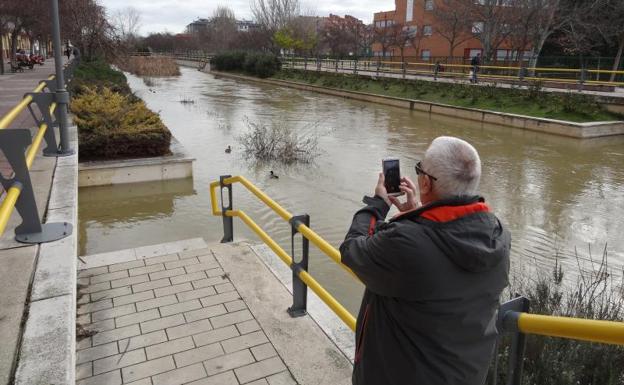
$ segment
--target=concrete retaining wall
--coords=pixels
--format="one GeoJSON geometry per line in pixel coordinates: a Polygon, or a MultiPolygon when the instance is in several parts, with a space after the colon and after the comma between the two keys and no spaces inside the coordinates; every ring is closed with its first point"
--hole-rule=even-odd
{"type": "Polygon", "coordinates": [[[84,187],[98,186],[155,181],[168,180],[186,178],[192,177],[192,163],[195,159],[187,156],[183,148],[178,142],[174,141],[171,148],[173,154],[167,156],[147,158],[130,159],[110,161],[104,161],[84,162],[79,164],[79,172],[78,187],[84,187]]]}
{"type": "Polygon", "coordinates": [[[330,95],[414,110],[449,116],[457,118],[501,125],[574,138],[592,138],[616,135],[624,135],[624,121],[580,123],[533,117],[471,108],[459,107],[444,104],[370,94],[361,92],[341,90],[282,80],[264,79],[221,72],[211,71],[215,76],[289,87],[309,91],[317,92],[330,95]]]}

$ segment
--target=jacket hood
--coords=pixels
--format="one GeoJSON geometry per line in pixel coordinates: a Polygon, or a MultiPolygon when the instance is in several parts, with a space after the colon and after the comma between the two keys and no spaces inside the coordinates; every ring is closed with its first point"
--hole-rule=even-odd
{"type": "Polygon", "coordinates": [[[430,224],[427,234],[441,251],[454,263],[466,271],[479,272],[489,271],[508,258],[510,252],[511,236],[494,214],[490,213],[482,197],[474,196],[470,197],[459,197],[437,201],[396,219],[409,219],[430,224]]]}

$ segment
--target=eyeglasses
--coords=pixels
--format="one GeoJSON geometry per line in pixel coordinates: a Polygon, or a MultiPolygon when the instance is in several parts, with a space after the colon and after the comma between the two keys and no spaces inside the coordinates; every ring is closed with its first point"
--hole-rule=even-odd
{"type": "Polygon", "coordinates": [[[437,178],[430,174],[429,174],[422,169],[422,164],[420,160],[416,165],[415,168],[416,174],[419,175],[425,175],[432,179],[432,180],[437,181],[437,178]]]}

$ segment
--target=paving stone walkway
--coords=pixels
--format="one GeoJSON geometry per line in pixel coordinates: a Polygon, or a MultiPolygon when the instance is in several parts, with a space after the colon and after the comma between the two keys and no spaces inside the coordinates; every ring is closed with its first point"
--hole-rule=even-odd
{"type": "Polygon", "coordinates": [[[181,251],[159,255],[166,251],[161,247],[126,250],[83,258],[83,267],[102,265],[78,271],[79,292],[77,314],[77,322],[87,330],[98,331],[93,336],[77,340],[76,378],[79,385],[105,384],[110,385],[126,384],[143,385],[180,384],[209,385],[249,384],[260,385],[297,384],[286,365],[250,311],[210,248],[181,251]],[[107,260],[118,262],[125,259],[125,262],[106,264],[107,260]]]}

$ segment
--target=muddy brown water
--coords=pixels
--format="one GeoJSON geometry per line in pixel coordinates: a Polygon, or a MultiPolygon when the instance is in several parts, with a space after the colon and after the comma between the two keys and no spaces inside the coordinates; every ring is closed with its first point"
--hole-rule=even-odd
{"type": "MultiPolygon", "coordinates": [[[[580,264],[590,266],[588,251],[590,246],[593,260],[599,259],[606,244],[610,266],[620,268],[624,262],[624,137],[580,140],[461,120],[274,86],[224,79],[183,67],[181,77],[154,79],[150,83],[128,74],[129,85],[153,110],[159,112],[166,125],[195,159],[194,179],[103,187],[81,188],[79,192],[79,254],[84,255],[201,236],[209,242],[218,242],[222,236],[221,220],[210,214],[209,183],[226,174],[245,176],[293,214],[309,213],[314,230],[336,247],[340,244],[363,195],[372,193],[382,158],[391,155],[401,158],[402,173],[415,177],[413,166],[422,156],[431,140],[440,135],[458,136],[471,142],[481,154],[483,169],[481,191],[498,216],[509,226],[513,236],[512,267],[521,274],[528,265],[548,274],[556,258],[571,272],[580,264]],[[298,132],[318,134],[321,153],[313,164],[292,166],[256,163],[245,159],[237,138],[248,129],[248,121],[266,125],[276,121],[294,127],[298,132]],[[270,169],[279,175],[279,179],[268,178],[270,169]],[[229,144],[234,148],[230,155],[223,151],[229,144]]],[[[358,309],[362,287],[312,246],[310,268],[313,275],[351,311],[358,309]]],[[[290,227],[238,184],[234,189],[234,208],[243,209],[289,252],[290,248],[290,227]]],[[[258,240],[240,221],[235,220],[235,238],[258,240]]]]}

